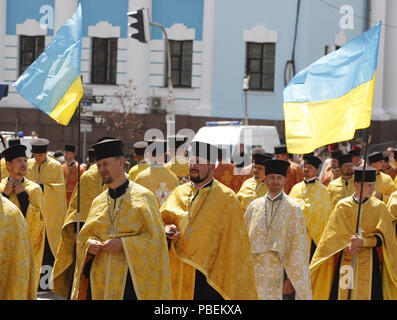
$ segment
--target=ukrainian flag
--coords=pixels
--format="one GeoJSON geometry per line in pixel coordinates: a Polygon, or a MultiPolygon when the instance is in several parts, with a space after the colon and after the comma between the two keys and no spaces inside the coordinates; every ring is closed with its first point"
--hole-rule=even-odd
{"type": "Polygon", "coordinates": [[[355,38],[339,49],[323,57],[299,73],[292,79],[283,92],[286,142],[288,152],[294,154],[302,154],[309,153],[322,146],[333,143],[350,140],[354,137],[355,130],[370,127],[377,64],[378,50],[381,28],[381,21],[378,24],[361,35],[355,38]]]}
{"type": "Polygon", "coordinates": [[[27,101],[47,114],[56,121],[65,126],[68,124],[76,109],[83,95],[81,75],[82,25],[82,14],[81,3],[74,14],[60,29],[41,55],[31,64],[13,85],[17,90],[27,101]]]}

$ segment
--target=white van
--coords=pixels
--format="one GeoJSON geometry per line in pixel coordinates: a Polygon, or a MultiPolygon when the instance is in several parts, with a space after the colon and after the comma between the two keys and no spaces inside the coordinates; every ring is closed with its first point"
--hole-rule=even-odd
{"type": "Polygon", "coordinates": [[[194,137],[192,141],[199,141],[218,146],[223,146],[229,148],[231,159],[237,159],[240,154],[240,144],[244,144],[244,154],[248,155],[251,159],[251,149],[254,147],[261,147],[268,153],[274,153],[274,147],[280,144],[279,136],[275,126],[261,126],[241,125],[239,121],[231,122],[226,121],[224,122],[207,122],[205,127],[200,128],[194,137]]]}

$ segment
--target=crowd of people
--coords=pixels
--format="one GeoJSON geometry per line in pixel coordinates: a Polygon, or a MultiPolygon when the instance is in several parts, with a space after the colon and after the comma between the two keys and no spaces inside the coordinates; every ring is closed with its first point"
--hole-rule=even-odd
{"type": "MultiPolygon", "coordinates": [[[[31,159],[26,156],[27,148],[17,139],[9,139],[1,160],[0,207],[0,299],[36,299],[38,291],[52,291],[67,299],[90,300],[134,300],[139,299],[162,300],[339,300],[397,300],[397,150],[392,148],[371,153],[364,160],[362,146],[343,143],[326,146],[306,155],[289,155],[286,145],[276,146],[270,153],[259,147],[252,148],[249,163],[232,161],[229,147],[189,141],[185,136],[172,136],[165,140],[138,141],[134,145],[134,165],[127,164],[122,141],[111,137],[101,137],[88,151],[87,163],[77,163],[75,145],[65,145],[64,150],[51,153],[48,149],[50,141],[41,137],[31,142],[31,159]]],[[[239,159],[247,159],[242,150],[239,159]]]]}

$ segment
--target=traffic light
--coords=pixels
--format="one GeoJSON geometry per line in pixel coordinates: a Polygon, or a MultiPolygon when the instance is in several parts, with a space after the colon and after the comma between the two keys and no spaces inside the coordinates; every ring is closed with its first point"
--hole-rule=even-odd
{"type": "Polygon", "coordinates": [[[136,39],[141,42],[146,43],[145,30],[144,16],[143,9],[139,9],[139,10],[132,12],[128,12],[127,15],[132,18],[136,19],[136,22],[130,23],[129,26],[136,29],[138,31],[137,33],[129,34],[129,36],[136,39]]]}

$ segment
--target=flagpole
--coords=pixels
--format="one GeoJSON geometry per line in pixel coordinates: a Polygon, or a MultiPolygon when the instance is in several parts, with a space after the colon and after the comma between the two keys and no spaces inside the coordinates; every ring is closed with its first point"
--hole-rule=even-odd
{"type": "MultiPolygon", "coordinates": [[[[367,141],[365,142],[364,155],[364,160],[363,171],[360,184],[360,193],[359,198],[357,219],[356,226],[355,234],[359,236],[359,227],[361,211],[362,201],[363,187],[365,176],[367,162],[368,146],[371,140],[371,136],[368,131],[367,134],[367,141]]],[[[352,263],[352,276],[349,280],[349,283],[348,300],[352,299],[351,298],[351,293],[353,289],[354,274],[355,262],[355,256],[353,256],[352,263]]]]}
{"type": "MultiPolygon", "coordinates": [[[[81,147],[80,149],[81,143],[81,102],[79,102],[78,105],[78,178],[77,185],[78,189],[77,202],[77,226],[76,231],[78,235],[80,231],[80,167],[81,161],[80,157],[81,151],[80,153],[81,147]]],[[[79,77],[81,77],[81,81],[83,81],[82,76],[79,77]]]]}

